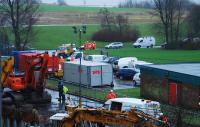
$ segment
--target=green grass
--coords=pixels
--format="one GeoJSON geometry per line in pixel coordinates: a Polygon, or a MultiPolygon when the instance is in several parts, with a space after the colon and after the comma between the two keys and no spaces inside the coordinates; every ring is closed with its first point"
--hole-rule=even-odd
{"type": "MultiPolygon", "coordinates": [[[[54,49],[58,48],[59,45],[66,43],[74,43],[79,42],[78,38],[78,34],[74,34],[74,32],[72,28],[72,26],[40,26],[36,26],[35,29],[38,33],[36,39],[37,40],[33,43],[33,47],[39,49],[54,49]]],[[[98,30],[99,26],[92,25],[87,27],[87,33],[83,35],[82,36],[82,41],[90,40],[91,34],[98,30]]],[[[77,45],[79,45],[78,43],[77,45]]]]}
{"type": "MultiPolygon", "coordinates": [[[[64,6],[52,5],[42,4],[40,7],[39,12],[87,12],[91,13],[89,12],[95,13],[99,12],[99,10],[103,7],[86,7],[70,6],[64,6]]],[[[150,9],[134,8],[116,8],[113,7],[108,9],[112,12],[118,12],[133,13],[137,13],[146,12],[150,11],[150,9]]]]}
{"type": "MultiPolygon", "coordinates": [[[[78,37],[78,35],[73,32],[72,26],[38,26],[34,28],[38,33],[36,40],[33,44],[33,47],[39,49],[53,49],[57,48],[60,44],[64,43],[79,42],[78,37]]],[[[164,40],[162,36],[160,36],[153,31],[154,29],[154,25],[152,24],[137,24],[135,25],[141,32],[141,36],[155,36],[156,40],[157,38],[157,43],[158,45],[164,41],[162,40],[164,40]]],[[[89,40],[90,42],[92,34],[100,29],[100,26],[98,25],[88,25],[87,28],[87,33],[82,35],[82,42],[89,40]]],[[[105,43],[98,43],[98,47],[104,47],[105,43]]]]}
{"type": "MultiPolygon", "coordinates": [[[[82,93],[80,94],[83,96],[93,99],[102,101],[106,101],[106,96],[108,93],[110,89],[110,88],[81,88],[82,93]]],[[[133,88],[129,89],[115,90],[115,91],[117,95],[117,97],[131,97],[140,98],[140,88],[133,88]]],[[[64,85],[67,86],[69,90],[69,93],[76,95],[78,95],[79,90],[79,86],[78,85],[74,85],[66,84],[64,85]]],[[[47,85],[46,87],[50,89],[57,90],[57,84],[59,84],[55,81],[49,80],[47,80],[47,85]]]]}
{"type": "MultiPolygon", "coordinates": [[[[129,57],[136,57],[139,59],[158,64],[169,63],[191,62],[200,62],[200,51],[198,50],[184,51],[186,50],[174,50],[152,49],[136,49],[132,47],[132,43],[126,43],[124,48],[120,49],[112,49],[108,50],[108,52],[110,56],[129,57]]],[[[39,26],[41,27],[36,27],[34,28],[38,31],[38,35],[36,39],[35,43],[33,43],[33,47],[39,49],[54,49],[58,48],[58,46],[64,43],[72,43],[70,42],[77,43],[78,46],[79,44],[78,35],[73,33],[73,30],[71,26],[42,26],[44,27],[39,26]]],[[[161,41],[156,44],[160,44],[162,42],[163,38],[162,36],[156,35],[153,28],[153,24],[139,24],[135,25],[137,26],[143,36],[154,35],[159,42],[159,40],[161,41]]],[[[82,42],[91,40],[92,33],[93,33],[99,29],[100,29],[100,25],[89,25],[87,29],[87,33],[82,35],[82,42]]],[[[109,42],[97,42],[97,46],[99,49],[102,48],[109,42]]],[[[85,54],[99,54],[100,52],[99,50],[97,51],[93,51],[89,50],[91,51],[85,51],[85,54]]]]}
{"type": "MultiPolygon", "coordinates": [[[[136,57],[140,60],[142,60],[150,62],[157,64],[175,63],[192,62],[200,62],[200,51],[198,50],[166,50],[158,48],[148,48],[150,49],[143,48],[139,49],[133,48],[131,43],[127,43],[124,48],[120,49],[108,49],[108,55],[110,56],[127,57],[136,57]]],[[[99,54],[100,52],[101,51],[96,51],[88,50],[90,51],[85,51],[85,54],[99,54]]]]}

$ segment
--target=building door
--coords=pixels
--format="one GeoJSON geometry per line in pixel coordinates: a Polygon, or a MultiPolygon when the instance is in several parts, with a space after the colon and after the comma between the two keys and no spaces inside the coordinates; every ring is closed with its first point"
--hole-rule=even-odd
{"type": "Polygon", "coordinates": [[[172,83],[174,82],[170,83],[169,84],[169,96],[168,94],[169,98],[168,100],[169,102],[168,103],[172,105],[176,105],[177,103],[177,83],[172,83]]]}

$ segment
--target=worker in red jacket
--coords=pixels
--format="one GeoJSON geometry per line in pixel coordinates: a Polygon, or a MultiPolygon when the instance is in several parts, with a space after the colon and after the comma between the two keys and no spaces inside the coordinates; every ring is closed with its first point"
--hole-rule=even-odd
{"type": "Polygon", "coordinates": [[[110,91],[106,97],[108,99],[112,99],[116,98],[116,95],[113,90],[110,90],[110,91]]]}

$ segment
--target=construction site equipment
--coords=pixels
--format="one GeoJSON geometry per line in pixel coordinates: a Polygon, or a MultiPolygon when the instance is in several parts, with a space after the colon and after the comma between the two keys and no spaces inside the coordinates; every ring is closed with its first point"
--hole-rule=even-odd
{"type": "Polygon", "coordinates": [[[62,78],[64,74],[64,69],[63,71],[64,67],[64,61],[65,61],[62,56],[59,58],[56,56],[53,56],[58,58],[57,67],[54,71],[54,76],[57,78],[62,78]]]}
{"type": "Polygon", "coordinates": [[[59,50],[58,48],[57,53],[58,56],[63,56],[61,57],[66,58],[73,54],[73,52],[77,51],[76,50],[76,48],[75,44],[61,44],[63,45],[59,46],[59,50]]]}
{"type": "Polygon", "coordinates": [[[144,113],[152,116],[153,117],[158,118],[162,115],[159,115],[164,113],[161,112],[160,103],[158,102],[149,100],[133,98],[128,98],[124,97],[122,98],[115,98],[107,100],[104,104],[104,107],[109,110],[118,110],[122,112],[124,112],[128,111],[132,108],[136,109],[136,110],[144,112],[144,113]]]}
{"type": "Polygon", "coordinates": [[[55,72],[58,71],[59,59],[59,57],[54,55],[50,56],[49,57],[49,58],[47,66],[48,70],[47,68],[47,75],[54,75],[55,72]]]}
{"type": "Polygon", "coordinates": [[[26,54],[31,53],[37,53],[35,51],[31,51],[27,50],[29,51],[12,51],[12,55],[14,56],[14,67],[17,71],[19,69],[19,65],[20,63],[19,62],[20,58],[19,58],[21,54],[25,54],[26,52],[26,54]]]}
{"type": "Polygon", "coordinates": [[[79,108],[75,107],[67,106],[68,116],[67,114],[63,121],[61,127],[72,127],[77,126],[81,124],[81,122],[86,121],[92,123],[97,123],[101,125],[119,125],[129,127],[158,127],[158,125],[164,127],[168,127],[168,124],[160,120],[148,115],[141,112],[137,112],[135,109],[131,109],[131,110],[127,112],[123,112],[115,110],[111,111],[101,108],[99,109],[95,109],[79,108]]]}
{"type": "Polygon", "coordinates": [[[47,67],[49,56],[47,52],[46,52],[42,54],[32,54],[26,61],[24,65],[25,69],[24,73],[16,74],[15,74],[13,70],[14,64],[14,58],[12,57],[7,61],[2,60],[2,73],[1,84],[3,88],[9,88],[13,91],[4,91],[2,100],[3,104],[11,104],[30,103],[44,103],[49,102],[51,101],[51,97],[48,93],[44,91],[46,82],[45,78],[46,70],[47,72],[47,67]]]}

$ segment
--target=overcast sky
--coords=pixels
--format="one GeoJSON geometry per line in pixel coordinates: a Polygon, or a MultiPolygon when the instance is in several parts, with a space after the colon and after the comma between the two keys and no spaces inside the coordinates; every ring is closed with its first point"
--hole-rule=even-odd
{"type": "MultiPolygon", "coordinates": [[[[126,0],[65,0],[69,5],[84,5],[84,1],[86,2],[86,5],[93,6],[105,6],[103,5],[110,6],[116,6],[120,3],[118,2],[124,1],[126,0]]],[[[57,0],[41,0],[45,3],[53,3],[57,2],[57,0]]],[[[200,0],[190,0],[195,2],[197,3],[200,3],[200,0]]],[[[141,0],[135,0],[138,1],[143,1],[141,0]]]]}

